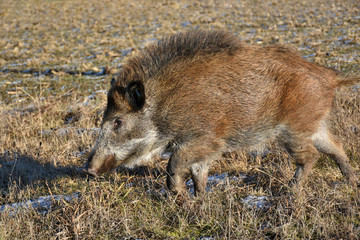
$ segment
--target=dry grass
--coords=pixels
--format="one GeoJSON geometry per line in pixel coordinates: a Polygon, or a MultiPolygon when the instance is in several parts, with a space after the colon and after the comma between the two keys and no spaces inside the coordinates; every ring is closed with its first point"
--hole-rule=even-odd
{"type": "MultiPolygon", "coordinates": [[[[142,1],[138,2],[120,1],[0,1],[0,172],[1,204],[21,202],[47,195],[64,195],[79,192],[79,198],[72,201],[57,201],[47,214],[33,210],[12,215],[0,212],[0,239],[130,239],[134,238],[153,239],[199,239],[204,236],[219,239],[360,239],[360,190],[345,185],[340,172],[330,159],[322,157],[310,176],[308,184],[300,195],[286,193],[286,183],[294,171],[293,163],[285,153],[275,150],[264,156],[252,157],[245,153],[226,154],[212,169],[212,173],[244,174],[248,176],[244,181],[228,183],[208,193],[203,203],[191,197],[185,201],[163,193],[166,161],[156,161],[152,166],[131,171],[121,169],[100,179],[89,179],[77,173],[76,168],[83,164],[94,140],[106,99],[110,76],[87,76],[66,74],[69,70],[97,72],[100,67],[118,68],[126,56],[159,37],[197,27],[230,30],[247,42],[254,44],[289,43],[300,50],[309,60],[347,72],[354,72],[360,69],[359,50],[360,33],[359,28],[360,4],[357,0],[283,1],[228,1],[224,4],[213,1],[142,1]],[[248,195],[269,195],[271,207],[265,210],[251,209],[241,200],[248,195]],[[53,74],[44,75],[30,74],[21,71],[30,69],[38,71],[53,69],[53,74]]],[[[356,170],[360,173],[360,101],[359,88],[345,88],[338,91],[334,124],[337,135],[341,138],[356,170]]]]}

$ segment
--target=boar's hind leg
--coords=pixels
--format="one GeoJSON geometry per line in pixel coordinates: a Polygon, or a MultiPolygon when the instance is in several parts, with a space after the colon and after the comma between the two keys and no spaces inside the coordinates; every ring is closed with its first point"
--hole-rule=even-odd
{"type": "Polygon", "coordinates": [[[325,124],[322,124],[318,132],[313,135],[312,138],[314,142],[314,146],[321,152],[330,156],[336,162],[345,178],[351,185],[356,186],[357,182],[357,179],[354,173],[354,171],[350,164],[350,160],[345,153],[341,143],[337,142],[327,128],[325,124]]]}
{"type": "Polygon", "coordinates": [[[295,188],[301,188],[311,170],[317,161],[319,156],[319,153],[314,146],[311,139],[302,139],[302,140],[294,142],[286,146],[288,150],[292,156],[295,160],[297,168],[294,176],[290,183],[295,188]]]}

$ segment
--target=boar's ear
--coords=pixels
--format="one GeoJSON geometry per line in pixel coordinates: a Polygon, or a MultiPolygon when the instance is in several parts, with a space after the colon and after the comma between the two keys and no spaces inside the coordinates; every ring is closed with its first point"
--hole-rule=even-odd
{"type": "Polygon", "coordinates": [[[115,82],[116,84],[116,80],[113,76],[110,83],[112,87],[113,85],[114,87],[115,82]]]}
{"type": "Polygon", "coordinates": [[[130,83],[129,84],[126,89],[126,98],[128,102],[134,111],[138,111],[139,110],[144,106],[145,102],[145,95],[144,86],[142,82],[138,81],[134,81],[130,83]]]}

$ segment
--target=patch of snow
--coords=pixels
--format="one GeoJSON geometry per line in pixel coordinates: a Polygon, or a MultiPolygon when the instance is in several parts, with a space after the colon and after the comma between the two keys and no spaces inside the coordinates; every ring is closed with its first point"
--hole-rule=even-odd
{"type": "Polygon", "coordinates": [[[241,200],[245,203],[245,204],[251,208],[253,208],[265,210],[269,208],[270,208],[271,204],[268,201],[268,197],[266,196],[255,196],[251,195],[241,200]]]}
{"type": "Polygon", "coordinates": [[[33,209],[38,212],[44,214],[50,211],[54,206],[54,202],[59,201],[63,201],[70,202],[79,199],[79,192],[68,195],[52,195],[40,197],[37,199],[33,200],[29,200],[25,202],[9,204],[4,205],[0,206],[0,213],[9,213],[10,216],[13,216],[22,211],[29,211],[29,209],[33,209]]]}
{"type": "MultiPolygon", "coordinates": [[[[234,182],[241,181],[247,177],[244,175],[234,176],[230,176],[226,173],[223,174],[216,174],[208,177],[206,191],[211,191],[212,189],[212,188],[221,186],[226,184],[226,183],[234,181],[234,182]]],[[[194,194],[194,184],[192,180],[193,179],[191,179],[187,181],[186,184],[189,188],[190,193],[194,194]]]]}

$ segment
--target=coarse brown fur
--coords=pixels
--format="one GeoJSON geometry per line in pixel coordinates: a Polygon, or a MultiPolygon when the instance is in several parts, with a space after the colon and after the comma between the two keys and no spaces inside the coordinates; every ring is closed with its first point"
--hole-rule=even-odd
{"type": "Polygon", "coordinates": [[[301,185],[318,158],[319,152],[326,153],[334,159],[349,182],[356,185],[357,179],[341,144],[334,140],[328,123],[334,101],[335,89],[340,86],[352,84],[360,80],[358,76],[353,77],[345,76],[332,70],[306,61],[293,49],[279,45],[260,47],[245,44],[232,34],[220,31],[206,31],[196,30],[165,38],[146,48],[138,55],[129,59],[123,66],[116,81],[112,85],[108,95],[108,103],[104,116],[102,130],[89,160],[86,171],[96,175],[106,159],[117,160],[116,166],[122,164],[131,166],[148,161],[153,154],[168,150],[172,153],[167,167],[168,176],[167,183],[170,189],[179,192],[183,189],[183,175],[189,169],[191,170],[197,194],[204,192],[209,164],[223,152],[239,149],[260,147],[273,139],[283,144],[296,161],[297,169],[293,181],[301,185]],[[119,127],[115,122],[120,120],[123,126],[119,127]]]}

